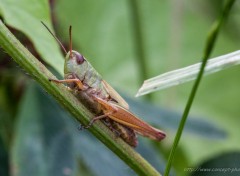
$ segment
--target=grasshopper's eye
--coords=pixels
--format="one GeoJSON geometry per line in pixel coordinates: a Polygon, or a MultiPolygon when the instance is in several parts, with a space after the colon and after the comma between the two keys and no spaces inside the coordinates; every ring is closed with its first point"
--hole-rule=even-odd
{"type": "Polygon", "coordinates": [[[84,57],[80,54],[76,54],[76,61],[78,65],[79,63],[79,65],[83,63],[85,61],[84,57]]]}

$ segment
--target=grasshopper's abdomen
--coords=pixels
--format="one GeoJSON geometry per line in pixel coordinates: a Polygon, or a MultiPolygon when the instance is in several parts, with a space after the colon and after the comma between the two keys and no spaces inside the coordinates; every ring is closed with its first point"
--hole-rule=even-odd
{"type": "Polygon", "coordinates": [[[118,132],[119,130],[119,136],[126,142],[131,146],[134,147],[136,147],[138,143],[137,136],[134,130],[118,123],[112,120],[113,125],[112,123],[114,130],[115,128],[118,132]]]}
{"type": "Polygon", "coordinates": [[[137,136],[134,130],[118,123],[109,118],[106,118],[101,121],[112,131],[119,137],[120,137],[127,143],[131,146],[134,147],[136,147],[138,143],[137,136]]]}

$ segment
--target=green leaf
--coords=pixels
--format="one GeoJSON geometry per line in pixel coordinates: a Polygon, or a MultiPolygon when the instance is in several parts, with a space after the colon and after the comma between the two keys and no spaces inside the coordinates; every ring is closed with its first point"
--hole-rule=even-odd
{"type": "Polygon", "coordinates": [[[9,163],[8,158],[8,154],[4,145],[2,138],[0,138],[0,175],[3,176],[7,176],[9,175],[8,164],[9,163]]]}
{"type": "Polygon", "coordinates": [[[17,125],[16,126],[11,159],[12,166],[15,176],[19,176],[32,175],[36,176],[55,175],[74,175],[76,171],[76,161],[73,151],[73,142],[70,134],[66,127],[65,119],[61,113],[61,109],[55,103],[45,96],[43,96],[43,92],[39,91],[40,89],[35,86],[30,85],[26,92],[21,105],[19,113],[17,125]]]}
{"type": "Polygon", "coordinates": [[[0,7],[0,14],[3,18],[6,24],[20,31],[26,35],[33,43],[37,51],[40,55],[44,61],[45,61],[55,69],[61,74],[63,74],[63,68],[64,60],[59,49],[59,47],[53,38],[41,23],[42,20],[44,22],[52,29],[50,13],[49,5],[47,0],[1,0],[0,7]]]}
{"type": "Polygon", "coordinates": [[[228,175],[235,176],[239,176],[240,172],[239,163],[240,165],[240,152],[238,151],[231,151],[233,152],[229,152],[222,154],[221,154],[205,161],[201,164],[198,166],[189,168],[185,168],[185,170],[189,169],[188,171],[189,173],[193,172],[191,176],[224,176],[228,175]]]}
{"type": "MultiPolygon", "coordinates": [[[[121,175],[128,176],[134,175],[134,174],[131,169],[124,164],[119,158],[114,155],[105,147],[97,140],[87,133],[84,132],[76,133],[73,132],[74,136],[74,140],[76,143],[76,151],[81,161],[83,161],[85,164],[92,172],[93,173],[98,176],[106,175],[123,176],[121,175]],[[101,164],[99,164],[99,161],[101,161],[101,164]]],[[[154,166],[154,168],[160,172],[164,172],[165,161],[163,157],[160,152],[156,150],[153,145],[152,145],[146,140],[142,140],[142,137],[139,142],[139,146],[136,149],[144,158],[154,166]]],[[[76,128],[72,128],[73,130],[76,128]]]]}

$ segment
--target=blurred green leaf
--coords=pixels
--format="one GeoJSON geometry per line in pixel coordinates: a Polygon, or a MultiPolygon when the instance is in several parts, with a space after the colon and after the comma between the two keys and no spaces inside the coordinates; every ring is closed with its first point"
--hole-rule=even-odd
{"type": "Polygon", "coordinates": [[[108,149],[100,142],[86,131],[82,132],[77,131],[76,124],[71,126],[73,130],[73,134],[75,143],[75,150],[76,154],[79,158],[79,159],[93,174],[97,176],[108,175],[120,176],[124,175],[129,176],[134,174],[134,172],[122,161],[108,149]]]}
{"type": "Polygon", "coordinates": [[[58,46],[54,39],[40,22],[41,21],[45,22],[52,30],[50,12],[48,1],[49,0],[1,0],[0,7],[0,14],[3,18],[6,24],[14,28],[19,30],[27,36],[33,43],[36,49],[42,57],[42,59],[52,66],[54,68],[61,74],[63,74],[63,65],[64,61],[58,46]]]}
{"type": "Polygon", "coordinates": [[[30,85],[26,92],[21,104],[17,123],[15,131],[15,135],[13,145],[11,161],[12,165],[13,175],[18,176],[32,175],[36,176],[53,175],[74,175],[76,171],[76,161],[73,151],[73,141],[62,114],[57,105],[44,96],[43,95],[36,86],[30,85]]]}
{"type": "Polygon", "coordinates": [[[8,154],[5,147],[1,137],[0,138],[0,175],[3,176],[8,176],[9,174],[9,170],[8,165],[9,161],[8,154]]]}
{"type": "Polygon", "coordinates": [[[190,175],[192,176],[227,176],[225,175],[232,176],[239,176],[240,174],[240,151],[231,151],[233,152],[228,152],[214,157],[191,169],[197,170],[190,175]]]}
{"type": "MultiPolygon", "coordinates": [[[[122,162],[119,158],[114,155],[101,143],[88,133],[84,132],[79,132],[81,133],[75,131],[76,125],[71,128],[73,131],[76,150],[76,152],[81,159],[85,164],[94,174],[99,176],[106,175],[122,176],[122,175],[126,176],[130,176],[134,174],[131,169],[122,162]],[[101,161],[101,163],[98,162],[101,161]]],[[[163,172],[165,164],[165,161],[163,157],[160,152],[155,149],[147,140],[143,140],[140,137],[139,145],[136,149],[142,156],[156,168],[159,172],[163,172]]]]}

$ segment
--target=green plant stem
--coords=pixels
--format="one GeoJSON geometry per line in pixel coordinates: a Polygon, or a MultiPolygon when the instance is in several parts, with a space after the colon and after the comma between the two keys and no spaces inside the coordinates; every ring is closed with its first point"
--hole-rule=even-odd
{"type": "Polygon", "coordinates": [[[207,61],[212,51],[219,32],[222,25],[224,21],[228,15],[233,4],[235,0],[228,0],[226,4],[223,11],[220,16],[218,20],[214,23],[209,33],[205,46],[205,50],[204,50],[202,62],[200,70],[196,80],[194,84],[188,100],[178,128],[171,151],[169,156],[167,165],[165,171],[164,176],[168,176],[170,171],[175,152],[182,134],[183,129],[190,110],[192,104],[198,88],[203,74],[204,73],[204,69],[207,63],[207,61]]]}
{"type": "MultiPolygon", "coordinates": [[[[141,24],[139,8],[138,3],[140,2],[136,0],[128,0],[129,3],[131,15],[131,21],[133,29],[133,33],[135,50],[137,60],[136,61],[138,65],[139,69],[139,73],[140,77],[139,82],[141,85],[144,80],[148,79],[148,72],[146,58],[145,50],[144,46],[143,35],[141,24]]],[[[149,94],[145,97],[149,100],[151,100],[151,94],[149,94]]]]}
{"type": "MultiPolygon", "coordinates": [[[[56,79],[46,67],[42,64],[22,45],[0,20],[0,45],[13,59],[17,63],[51,95],[67,110],[72,114],[75,119],[84,124],[88,124],[90,119],[93,117],[89,110],[84,107],[73,94],[70,93],[64,85],[56,85],[55,83],[49,82],[49,78],[56,79]]],[[[156,170],[133,149],[127,144],[119,138],[116,138],[114,134],[104,125],[100,122],[96,122],[89,130],[101,141],[127,164],[138,174],[141,175],[151,176],[160,175],[156,170]]]]}

